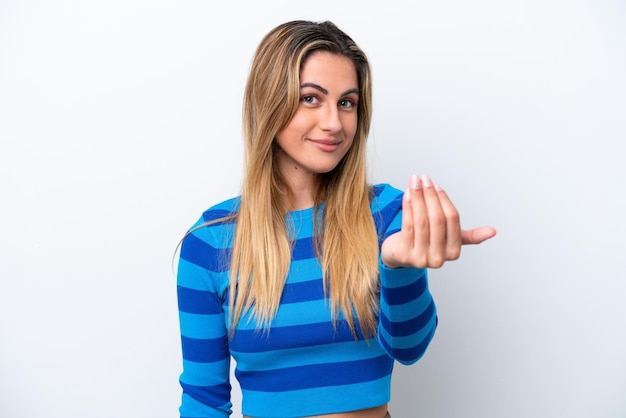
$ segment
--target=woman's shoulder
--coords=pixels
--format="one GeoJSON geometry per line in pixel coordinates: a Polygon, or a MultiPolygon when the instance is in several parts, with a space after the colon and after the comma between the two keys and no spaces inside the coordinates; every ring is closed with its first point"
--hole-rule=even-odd
{"type": "Polygon", "coordinates": [[[212,206],[205,210],[192,226],[188,229],[188,235],[202,236],[206,239],[208,239],[208,234],[210,230],[222,229],[231,225],[235,222],[236,215],[239,209],[240,197],[238,196],[223,201],[212,206]]]}
{"type": "Polygon", "coordinates": [[[188,253],[190,249],[197,248],[203,249],[199,253],[206,254],[210,254],[213,249],[228,247],[232,238],[236,216],[239,208],[240,197],[235,197],[223,201],[212,206],[205,210],[192,226],[188,230],[183,241],[183,248],[188,253]]]}
{"type": "Polygon", "coordinates": [[[237,213],[239,209],[240,203],[240,195],[223,201],[212,206],[203,212],[202,216],[200,221],[207,222],[212,222],[224,219],[222,222],[215,222],[218,223],[222,223],[228,221],[232,222],[232,220],[237,213]]]}
{"type": "Polygon", "coordinates": [[[399,230],[397,223],[398,217],[402,209],[403,192],[389,184],[384,183],[372,185],[372,196],[371,209],[378,234],[379,234],[380,242],[390,234],[399,230]]]}
{"type": "Polygon", "coordinates": [[[386,206],[389,204],[395,204],[400,203],[400,207],[401,205],[403,192],[395,187],[387,183],[380,183],[372,185],[372,204],[378,206],[386,206]]]}

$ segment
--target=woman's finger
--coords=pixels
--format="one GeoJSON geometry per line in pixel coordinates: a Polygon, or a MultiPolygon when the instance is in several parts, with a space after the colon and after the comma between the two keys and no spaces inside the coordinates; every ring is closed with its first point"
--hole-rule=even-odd
{"type": "Polygon", "coordinates": [[[480,227],[469,230],[461,230],[462,244],[464,245],[479,244],[495,236],[497,232],[495,228],[488,226],[483,226],[485,227],[480,227]]]}
{"type": "Polygon", "coordinates": [[[412,213],[411,190],[407,189],[403,195],[402,210],[402,219],[401,232],[403,236],[403,242],[407,248],[411,248],[414,231],[413,230],[412,213]]]}
{"type": "Polygon", "coordinates": [[[445,191],[434,181],[434,187],[437,192],[442,209],[446,219],[446,260],[454,260],[459,258],[461,250],[462,240],[461,236],[460,217],[456,208],[445,191]]]}
{"type": "Polygon", "coordinates": [[[428,251],[428,263],[430,267],[438,268],[446,261],[447,221],[439,199],[438,193],[434,186],[433,182],[428,175],[423,175],[421,179],[423,187],[423,194],[426,207],[426,211],[428,219],[429,232],[428,251]]]}
{"type": "Polygon", "coordinates": [[[424,185],[419,176],[413,174],[410,179],[411,205],[412,214],[411,219],[413,226],[412,248],[413,256],[418,256],[417,264],[424,264],[427,260],[430,238],[430,230],[428,212],[424,194],[425,190],[424,185]]]}

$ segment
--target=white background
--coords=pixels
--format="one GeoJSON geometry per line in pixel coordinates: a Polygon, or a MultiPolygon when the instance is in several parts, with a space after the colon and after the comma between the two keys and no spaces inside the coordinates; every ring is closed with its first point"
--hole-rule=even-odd
{"type": "MultiPolygon", "coordinates": [[[[499,229],[498,237],[482,245],[465,249],[461,259],[431,273],[431,286],[439,308],[439,330],[427,354],[416,366],[396,366],[391,409],[394,417],[462,418],[521,417],[626,417],[625,197],[626,83],[626,3],[620,0],[436,1],[286,1],[238,2],[126,0],[92,1],[1,0],[0,15],[0,417],[166,418],[178,416],[180,354],[172,257],[179,238],[206,208],[237,193],[241,178],[241,97],[251,57],[262,35],[281,22],[297,18],[334,20],[368,53],[373,66],[375,115],[370,143],[372,180],[404,188],[411,173],[428,173],[449,192],[460,211],[465,228],[489,223],[499,229]]],[[[234,392],[235,411],[239,411],[239,393],[234,392]]]]}

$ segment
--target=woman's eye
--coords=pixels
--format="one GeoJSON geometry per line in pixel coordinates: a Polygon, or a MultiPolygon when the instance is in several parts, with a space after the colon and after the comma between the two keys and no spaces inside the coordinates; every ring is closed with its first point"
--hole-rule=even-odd
{"type": "Polygon", "coordinates": [[[301,99],[302,102],[309,104],[313,104],[317,102],[317,98],[314,96],[302,96],[301,99]]]}
{"type": "Polygon", "coordinates": [[[346,108],[352,108],[357,105],[356,104],[354,101],[347,99],[345,99],[340,101],[340,106],[346,108]]]}

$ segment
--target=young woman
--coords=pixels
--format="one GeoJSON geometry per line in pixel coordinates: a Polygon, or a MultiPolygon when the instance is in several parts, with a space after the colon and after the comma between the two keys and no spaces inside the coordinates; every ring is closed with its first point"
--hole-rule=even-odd
{"type": "Polygon", "coordinates": [[[415,363],[424,353],[435,332],[437,321],[435,306],[427,284],[427,270],[459,257],[462,244],[477,244],[495,235],[493,227],[461,231],[458,213],[444,191],[425,175],[411,177],[405,192],[386,184],[368,185],[366,167],[366,144],[371,118],[371,77],[367,58],[354,41],[330,22],[293,21],[280,25],[267,34],[256,51],[246,87],[243,110],[245,150],[245,171],[240,195],[208,209],[182,240],[178,272],[178,293],[183,359],[181,417],[225,417],[231,414],[229,372],[231,356],[236,360],[235,374],[243,391],[242,413],[248,417],[327,417],[380,418],[387,416],[393,362],[415,363]]]}

